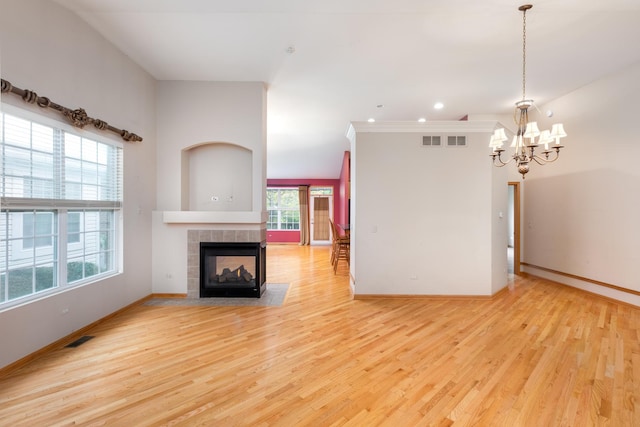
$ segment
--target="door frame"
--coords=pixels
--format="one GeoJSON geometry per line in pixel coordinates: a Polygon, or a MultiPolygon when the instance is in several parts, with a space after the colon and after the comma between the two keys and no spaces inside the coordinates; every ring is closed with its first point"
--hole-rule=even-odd
{"type": "Polygon", "coordinates": [[[513,188],[513,199],[514,233],[514,274],[519,275],[521,271],[520,262],[521,238],[521,211],[520,207],[521,203],[520,198],[520,182],[514,181],[516,182],[509,181],[508,186],[513,188]]]}
{"type": "Polygon", "coordinates": [[[329,198],[329,219],[333,220],[334,205],[333,204],[333,195],[310,195],[309,206],[309,227],[310,245],[331,245],[331,230],[329,230],[329,240],[314,240],[314,202],[316,197],[321,198],[329,198]]]}

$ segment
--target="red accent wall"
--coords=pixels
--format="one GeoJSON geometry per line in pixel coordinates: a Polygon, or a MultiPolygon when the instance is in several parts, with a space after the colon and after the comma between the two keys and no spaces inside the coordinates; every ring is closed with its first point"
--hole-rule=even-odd
{"type": "Polygon", "coordinates": [[[340,212],[340,216],[336,216],[336,223],[341,224],[349,224],[350,222],[349,214],[350,194],[350,151],[345,151],[343,158],[342,168],[341,170],[339,187],[340,185],[339,197],[342,208],[340,212]]]}
{"type": "MultiPolygon", "coordinates": [[[[267,179],[267,187],[275,187],[279,186],[286,187],[297,187],[301,185],[318,186],[332,186],[334,194],[334,217],[339,219],[344,218],[345,205],[341,196],[342,189],[341,184],[341,180],[337,179],[267,179]]],[[[300,241],[300,235],[299,231],[295,231],[267,230],[267,243],[296,243],[300,241]]]]}

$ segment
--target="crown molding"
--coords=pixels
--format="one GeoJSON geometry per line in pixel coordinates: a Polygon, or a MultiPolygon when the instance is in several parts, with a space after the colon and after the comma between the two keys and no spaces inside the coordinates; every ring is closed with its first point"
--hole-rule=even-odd
{"type": "Polygon", "coordinates": [[[397,133],[401,132],[408,133],[492,133],[499,125],[498,120],[480,120],[478,121],[434,121],[421,123],[412,121],[400,121],[378,122],[371,123],[367,122],[351,122],[346,134],[347,138],[352,139],[356,133],[397,133]]]}

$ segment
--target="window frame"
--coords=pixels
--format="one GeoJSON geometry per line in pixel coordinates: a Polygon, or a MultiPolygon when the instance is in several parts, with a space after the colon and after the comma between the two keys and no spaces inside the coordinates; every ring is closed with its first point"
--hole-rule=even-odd
{"type": "Polygon", "coordinates": [[[282,198],[282,191],[290,191],[295,192],[295,199],[298,205],[294,207],[282,207],[280,203],[276,206],[269,206],[269,197],[267,196],[267,231],[300,232],[300,210],[298,194],[299,190],[297,187],[267,187],[267,193],[277,191],[278,195],[277,199],[279,202],[282,198]],[[297,213],[297,228],[283,228],[283,224],[296,224],[295,222],[287,222],[285,218],[291,213],[297,213]],[[278,228],[268,228],[275,222],[278,228]],[[272,212],[275,212],[275,221],[272,221],[272,212]]]}
{"type": "MultiPolygon", "coordinates": [[[[62,149],[53,153],[53,190],[48,194],[53,198],[40,198],[28,196],[42,196],[43,193],[22,193],[27,197],[16,197],[15,190],[9,198],[4,196],[5,187],[0,188],[0,221],[5,221],[0,231],[0,258],[0,293],[0,311],[74,288],[103,280],[123,272],[123,251],[122,211],[124,188],[124,147],[122,143],[85,130],[76,128],[33,112],[5,104],[0,104],[0,133],[4,128],[6,114],[39,126],[50,128],[59,135],[51,138],[62,138],[62,142],[50,142],[54,144],[62,143],[62,149]],[[50,250],[53,254],[54,286],[39,291],[37,277],[38,257],[32,257],[28,268],[34,268],[33,292],[10,299],[10,271],[16,269],[12,252],[17,241],[20,246],[27,237],[14,233],[16,225],[9,225],[9,215],[21,212],[37,216],[45,213],[52,216],[51,234],[46,236],[35,233],[31,236],[34,245],[23,249],[27,251],[50,250]],[[96,144],[96,169],[100,169],[100,149],[110,156],[102,172],[106,170],[109,184],[98,183],[93,197],[81,199],[66,199],[64,194],[65,178],[65,135],[72,135],[96,144]],[[109,230],[92,231],[98,237],[93,243],[94,253],[89,250],[88,257],[108,259],[106,272],[99,267],[94,275],[95,267],[87,274],[87,262],[83,257],[80,280],[68,281],[68,254],[80,251],[88,252],[85,227],[82,223],[83,213],[96,212],[107,213],[110,226],[109,230]],[[51,245],[47,247],[37,244],[38,236],[51,238],[51,245]],[[100,246],[103,239],[110,245],[106,250],[100,246]],[[101,197],[107,200],[97,200],[106,188],[107,194],[101,197]],[[68,222],[71,215],[77,215],[77,220],[68,222]],[[102,237],[106,232],[109,237],[102,237]]],[[[5,184],[4,161],[0,161],[0,186],[5,184]]],[[[0,150],[15,145],[4,143],[4,135],[0,135],[0,150]]],[[[29,137],[32,148],[36,144],[32,130],[29,137]]],[[[35,183],[35,171],[25,177],[35,183]]],[[[96,180],[104,178],[99,176],[101,172],[97,171],[96,180]]],[[[79,163],[92,163],[81,158],[79,163]]],[[[9,175],[14,182],[19,177],[9,175]]],[[[18,232],[22,234],[24,223],[18,232]]]]}

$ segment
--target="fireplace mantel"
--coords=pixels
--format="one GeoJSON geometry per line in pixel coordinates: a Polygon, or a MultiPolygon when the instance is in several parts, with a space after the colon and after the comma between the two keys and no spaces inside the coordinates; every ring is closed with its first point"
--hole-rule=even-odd
{"type": "Polygon", "coordinates": [[[163,211],[163,222],[169,224],[248,224],[263,224],[266,220],[263,216],[262,212],[246,211],[163,211]]]}

